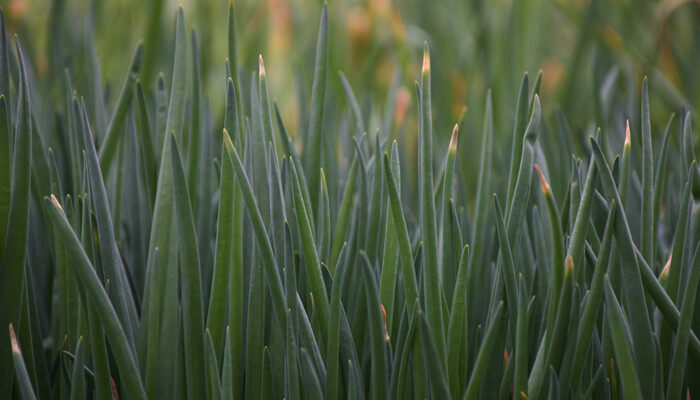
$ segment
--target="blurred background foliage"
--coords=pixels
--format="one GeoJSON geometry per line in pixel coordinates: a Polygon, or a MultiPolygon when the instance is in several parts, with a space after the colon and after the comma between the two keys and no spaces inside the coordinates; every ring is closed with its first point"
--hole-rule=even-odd
{"type": "MultiPolygon", "coordinates": [[[[650,78],[653,135],[657,145],[670,113],[699,109],[700,91],[700,1],[562,0],[336,0],[329,2],[330,30],[329,109],[348,125],[347,103],[339,73],[342,68],[358,98],[370,135],[382,125],[383,114],[392,110],[395,132],[409,148],[416,149],[417,127],[413,81],[418,79],[421,45],[426,40],[433,50],[433,110],[437,149],[445,148],[453,123],[463,120],[460,163],[465,185],[470,188],[477,161],[477,142],[481,131],[484,99],[489,88],[493,92],[495,129],[495,166],[507,164],[511,140],[516,95],[523,72],[529,70],[532,82],[541,70],[541,94],[546,119],[555,123],[558,108],[568,116],[577,152],[583,151],[584,139],[600,125],[614,153],[620,151],[624,135],[624,116],[630,117],[634,141],[639,147],[639,92],[643,75],[650,78]]],[[[57,87],[65,78],[55,65],[68,65],[77,91],[88,94],[96,75],[103,80],[108,104],[113,105],[136,44],[143,40],[145,57],[140,79],[146,88],[154,86],[159,72],[169,81],[175,8],[184,6],[188,24],[199,34],[204,90],[217,123],[223,120],[224,68],[226,53],[226,0],[114,0],[4,0],[9,31],[22,37],[34,66],[40,82],[57,87]],[[92,71],[75,71],[71,63],[77,68],[99,63],[92,71]]],[[[236,0],[239,65],[243,86],[257,66],[258,53],[264,56],[271,92],[292,135],[304,129],[312,77],[315,39],[321,6],[318,0],[236,0]]],[[[44,105],[45,117],[50,122],[52,105],[44,105]]],[[[337,130],[344,124],[329,124],[326,117],[327,128],[337,130]]],[[[339,157],[350,152],[338,149],[339,157]]]]}

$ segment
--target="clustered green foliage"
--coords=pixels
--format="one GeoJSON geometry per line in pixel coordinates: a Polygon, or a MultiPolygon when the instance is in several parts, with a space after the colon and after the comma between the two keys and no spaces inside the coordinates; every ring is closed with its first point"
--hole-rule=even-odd
{"type": "MultiPolygon", "coordinates": [[[[695,304],[700,276],[700,179],[694,151],[693,111],[683,110],[653,136],[647,80],[642,81],[638,116],[623,126],[610,123],[586,138],[571,130],[561,110],[549,121],[540,101],[541,72],[532,83],[525,73],[515,103],[510,153],[494,146],[494,120],[491,93],[486,96],[480,140],[465,144],[478,150],[475,192],[468,195],[460,163],[460,124],[455,125],[447,149],[433,138],[430,50],[426,42],[415,97],[419,136],[415,148],[398,145],[394,123],[395,85],[375,132],[346,78],[340,74],[348,108],[339,112],[326,95],[330,79],[328,7],[321,12],[307,120],[300,132],[289,133],[271,96],[262,56],[257,73],[249,76],[238,67],[234,6],[229,3],[224,118],[217,126],[201,84],[200,48],[195,31],[188,37],[183,10],[177,11],[170,85],[162,75],[149,86],[137,79],[145,54],[138,45],[112,111],[108,110],[99,78],[89,93],[77,93],[68,67],[59,93],[42,90],[18,39],[13,47],[0,17],[0,330],[0,398],[251,399],[347,398],[520,399],[678,399],[699,390],[700,358],[700,307],[695,304]],[[44,124],[47,103],[55,106],[53,124],[44,124]],[[408,168],[402,158],[416,159],[416,166],[408,168]],[[654,152],[652,137],[662,139],[654,152]]],[[[607,121],[625,121],[624,107],[611,106],[607,121]]]]}

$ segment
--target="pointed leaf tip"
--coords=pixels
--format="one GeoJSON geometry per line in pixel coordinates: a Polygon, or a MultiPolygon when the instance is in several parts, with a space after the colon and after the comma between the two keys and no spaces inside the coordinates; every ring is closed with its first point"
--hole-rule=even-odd
{"type": "Polygon", "coordinates": [[[455,124],[452,133],[449,146],[449,151],[454,153],[456,151],[457,147],[458,136],[459,132],[459,128],[458,124],[455,124]]]}
{"type": "Polygon", "coordinates": [[[265,68],[262,55],[260,53],[259,58],[259,77],[263,77],[266,75],[265,68]]]}
{"type": "Polygon", "coordinates": [[[390,341],[390,337],[388,331],[386,320],[386,312],[385,308],[383,304],[380,304],[382,314],[384,333],[384,338],[387,343],[390,341]]]}
{"type": "Polygon", "coordinates": [[[63,212],[63,209],[61,205],[53,193],[50,196],[50,200],[57,209],[59,209],[59,211],[63,212]]]}
{"type": "Polygon", "coordinates": [[[19,346],[12,323],[9,323],[9,332],[11,343],[13,353],[20,354],[21,354],[21,352],[19,346]]]}
{"type": "Polygon", "coordinates": [[[551,190],[550,186],[546,180],[542,171],[538,165],[534,163],[534,167],[538,175],[539,180],[542,191],[545,195],[552,191],[551,190]]]}
{"type": "Polygon", "coordinates": [[[664,277],[664,278],[668,277],[672,260],[672,255],[671,255],[662,270],[660,277],[664,277]]]}
{"type": "Polygon", "coordinates": [[[625,139],[624,146],[626,147],[631,145],[631,134],[630,130],[629,119],[627,119],[626,122],[626,126],[625,139]]]}
{"type": "Polygon", "coordinates": [[[568,275],[572,273],[573,273],[574,268],[574,264],[573,259],[570,255],[567,259],[566,263],[566,267],[565,274],[568,275]]]}
{"type": "Polygon", "coordinates": [[[422,73],[425,74],[429,72],[430,72],[430,55],[428,47],[427,42],[425,42],[424,47],[423,56],[422,73]]]}

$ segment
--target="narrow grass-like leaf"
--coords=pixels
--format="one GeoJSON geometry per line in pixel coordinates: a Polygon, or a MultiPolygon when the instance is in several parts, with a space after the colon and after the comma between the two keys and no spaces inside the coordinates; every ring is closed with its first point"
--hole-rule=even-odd
{"type": "MultiPolygon", "coordinates": [[[[329,327],[327,343],[326,362],[327,373],[326,376],[325,394],[327,399],[334,400],[339,398],[340,394],[340,367],[341,367],[339,354],[340,342],[340,314],[342,306],[341,301],[342,279],[345,272],[343,266],[346,263],[342,263],[336,270],[336,274],[332,285],[330,305],[329,327]]],[[[344,246],[340,253],[344,253],[346,247],[344,246]]]]}
{"type": "MultiPolygon", "coordinates": [[[[8,117],[9,113],[7,106],[7,99],[5,95],[0,95],[0,259],[2,259],[7,233],[7,226],[9,217],[11,197],[11,139],[10,122],[8,117]]],[[[0,23],[4,23],[4,17],[0,16],[0,23]]],[[[4,39],[0,37],[0,43],[4,39]]]]}
{"type": "Polygon", "coordinates": [[[13,104],[11,100],[12,95],[11,90],[11,72],[10,68],[11,56],[11,46],[9,41],[4,9],[0,13],[0,57],[2,57],[2,61],[0,61],[0,96],[4,96],[8,105],[9,105],[6,110],[7,114],[4,116],[8,121],[8,125],[12,126],[11,104],[13,104]]]}
{"type": "Polygon", "coordinates": [[[152,205],[155,200],[156,187],[158,178],[157,167],[158,169],[156,150],[153,141],[153,136],[146,98],[141,84],[137,80],[136,85],[136,108],[137,132],[139,136],[140,145],[143,152],[142,154],[143,166],[142,165],[145,183],[148,193],[149,205],[152,205]]]}
{"type": "Polygon", "coordinates": [[[125,395],[130,398],[139,399],[145,399],[146,397],[140,377],[135,359],[127,340],[124,330],[108,297],[78,239],[67,220],[62,208],[53,196],[51,200],[46,199],[48,213],[58,232],[58,238],[63,242],[70,257],[72,266],[86,293],[91,302],[95,305],[109,342],[122,380],[125,395]]]}
{"type": "MultiPolygon", "coordinates": [[[[20,73],[19,94],[11,169],[12,182],[9,207],[8,227],[0,267],[0,323],[5,326],[11,323],[19,324],[22,294],[25,283],[25,265],[27,250],[28,232],[29,228],[31,167],[32,156],[31,152],[33,139],[28,81],[21,49],[18,44],[17,49],[20,61],[20,73]]],[[[0,397],[9,398],[12,385],[12,367],[9,337],[4,330],[0,337],[0,397]]]]}
{"type": "MultiPolygon", "coordinates": [[[[694,174],[688,173],[689,177],[681,196],[677,222],[674,234],[668,276],[668,280],[666,285],[668,296],[674,302],[679,303],[679,285],[682,273],[681,269],[684,255],[684,250],[689,227],[689,216],[692,198],[692,189],[694,181],[694,174]]],[[[692,172],[696,167],[694,162],[690,167],[689,171],[692,172]]]]}
{"type": "MultiPolygon", "coordinates": [[[[390,333],[393,332],[393,326],[397,280],[399,259],[398,248],[398,240],[392,211],[387,209],[386,216],[386,223],[384,233],[383,247],[381,265],[381,272],[379,294],[381,303],[385,309],[388,329],[390,333]]],[[[383,155],[381,161],[382,165],[376,167],[383,171],[383,155]]]]}
{"type": "Polygon", "coordinates": [[[110,299],[117,312],[130,344],[134,347],[134,326],[136,322],[135,306],[127,283],[124,269],[117,245],[107,194],[96,151],[87,119],[86,108],[82,103],[81,122],[87,160],[88,173],[97,229],[100,250],[103,279],[111,281],[110,299]]]}
{"type": "Polygon", "coordinates": [[[305,149],[307,163],[305,169],[309,178],[309,194],[311,205],[310,213],[317,209],[320,192],[320,169],[322,165],[322,151],[323,145],[322,128],[324,115],[328,68],[328,48],[329,36],[327,3],[322,8],[318,37],[316,47],[316,55],[314,67],[314,75],[312,88],[311,105],[309,120],[309,130],[306,138],[307,142],[305,149]]]}
{"type": "MultiPolygon", "coordinates": [[[[167,113],[157,109],[156,126],[157,141],[162,147],[158,180],[152,219],[148,251],[148,261],[152,262],[156,248],[159,248],[159,263],[158,274],[154,276],[147,291],[154,285],[159,285],[160,298],[154,309],[148,309],[145,319],[160,318],[159,339],[158,376],[158,396],[171,397],[174,384],[175,349],[177,345],[177,311],[176,307],[178,274],[177,226],[174,215],[172,151],[170,135],[174,134],[177,142],[181,140],[183,127],[187,79],[187,36],[183,9],[179,9],[176,16],[175,27],[175,47],[171,88],[167,113]],[[158,121],[158,112],[165,117],[164,123],[158,121]]],[[[156,98],[157,107],[165,104],[165,87],[159,81],[156,98]]]]}
{"type": "Polygon", "coordinates": [[[617,209],[614,205],[614,200],[612,206],[609,211],[601,245],[588,292],[588,297],[583,310],[578,330],[572,371],[573,387],[577,389],[580,379],[580,375],[586,355],[590,347],[591,337],[603,297],[603,289],[604,279],[611,255],[613,232],[615,213],[617,209]]]}
{"type": "MultiPolygon", "coordinates": [[[[654,273],[641,255],[641,252],[634,246],[634,250],[641,272],[642,281],[650,297],[661,313],[664,318],[670,325],[672,329],[676,332],[678,328],[680,319],[680,312],[668,295],[654,273]]],[[[700,341],[695,333],[691,331],[689,351],[695,362],[700,362],[700,341]]]]}
{"type": "MultiPolygon", "coordinates": [[[[230,329],[230,345],[229,349],[232,365],[231,372],[232,390],[235,396],[242,395],[244,382],[243,373],[244,367],[243,363],[244,341],[244,271],[244,240],[243,236],[244,228],[244,210],[241,184],[236,177],[233,186],[233,203],[231,236],[231,263],[229,272],[228,291],[228,322],[230,329]]],[[[228,125],[235,133],[237,120],[235,112],[237,102],[234,96],[233,83],[229,80],[227,92],[227,111],[227,119],[230,123],[228,125]]],[[[231,138],[226,130],[223,134],[222,158],[232,166],[231,158],[228,153],[228,147],[227,143],[231,143],[231,138]]],[[[242,143],[242,138],[237,135],[238,141],[242,143]]]]}
{"type": "Polygon", "coordinates": [[[527,287],[522,272],[518,277],[518,302],[517,306],[518,310],[516,332],[515,359],[513,385],[513,393],[517,396],[526,392],[527,388],[528,350],[529,325],[528,304],[527,287]]]}
{"type": "MultiPolygon", "coordinates": [[[[591,215],[591,211],[595,188],[597,172],[597,167],[595,161],[591,160],[589,164],[588,171],[583,191],[581,194],[581,199],[575,218],[568,250],[568,256],[571,256],[575,265],[582,265],[583,259],[585,239],[588,233],[588,228],[591,215]]],[[[583,272],[583,268],[577,269],[577,282],[579,282],[583,272]]],[[[549,207],[550,200],[547,201],[549,207]]]]}
{"type": "Polygon", "coordinates": [[[299,349],[302,367],[301,369],[304,380],[306,398],[313,400],[318,400],[323,399],[323,395],[321,383],[319,377],[312,360],[311,356],[306,348],[302,347],[299,349]]]}
{"type": "MultiPolygon", "coordinates": [[[[383,158],[384,170],[387,177],[386,181],[389,193],[390,203],[390,210],[393,217],[398,240],[399,251],[402,267],[402,271],[404,286],[404,295],[406,299],[406,304],[414,304],[418,298],[418,287],[415,272],[413,265],[413,255],[411,249],[406,222],[404,218],[400,195],[398,188],[398,179],[389,160],[389,155],[385,152],[383,158]]],[[[396,163],[396,168],[398,171],[398,163],[396,163]]]]}
{"type": "Polygon", "coordinates": [[[694,315],[697,289],[700,278],[700,243],[695,248],[694,254],[681,309],[680,323],[677,331],[674,350],[669,374],[666,398],[671,399],[680,398],[682,393],[684,375],[686,368],[687,351],[692,322],[694,315]]]}
{"type": "Polygon", "coordinates": [[[323,169],[321,169],[321,208],[317,219],[318,223],[317,234],[317,238],[319,253],[320,262],[325,265],[329,262],[331,241],[331,206],[328,185],[326,179],[326,175],[323,169]]]}
{"type": "MultiPolygon", "coordinates": [[[[453,235],[457,221],[451,219],[451,215],[452,207],[449,205],[454,202],[453,197],[453,178],[456,159],[457,145],[459,130],[459,126],[455,123],[452,133],[446,159],[444,177],[444,184],[442,193],[441,220],[441,227],[439,239],[440,247],[439,251],[440,259],[440,270],[445,293],[448,301],[452,299],[452,294],[457,273],[457,269],[460,249],[462,243],[455,243],[453,239],[453,235]]],[[[460,233],[457,228],[456,233],[460,233]]]]}
{"type": "Polygon", "coordinates": [[[381,304],[379,303],[377,283],[373,275],[373,268],[367,254],[361,250],[360,254],[362,258],[367,308],[369,322],[368,324],[370,332],[369,338],[370,342],[371,364],[370,391],[372,399],[382,399],[386,398],[387,382],[386,372],[390,369],[386,358],[386,345],[388,341],[382,318],[381,304]]]}
{"type": "Polygon", "coordinates": [[[379,240],[378,242],[380,226],[383,198],[383,170],[379,161],[382,156],[381,144],[379,135],[377,132],[375,143],[375,149],[374,156],[372,188],[369,206],[368,218],[368,223],[366,227],[365,238],[365,246],[369,260],[374,260],[377,256],[379,240]]]}
{"type": "Polygon", "coordinates": [[[621,384],[626,399],[639,400],[643,399],[641,382],[635,370],[635,364],[628,341],[626,331],[626,323],[623,312],[612,288],[608,277],[606,275],[605,282],[606,314],[607,323],[611,331],[612,340],[616,359],[616,364],[620,373],[621,384]]]}
{"type": "Polygon", "coordinates": [[[305,208],[297,171],[295,166],[292,163],[292,175],[294,186],[294,205],[296,212],[298,226],[300,233],[307,275],[311,285],[311,291],[314,296],[316,310],[317,310],[322,333],[325,337],[328,331],[329,305],[328,297],[321,273],[321,267],[314,241],[307,210],[305,208]]]}
{"type": "Polygon", "coordinates": [[[447,332],[447,369],[450,391],[452,398],[460,398],[461,388],[461,378],[467,371],[460,371],[460,358],[469,350],[462,347],[463,341],[463,336],[469,332],[469,330],[465,323],[467,307],[467,294],[466,290],[468,265],[469,261],[469,244],[463,247],[450,310],[451,310],[449,324],[447,332]]]}
{"type": "Polygon", "coordinates": [[[546,201],[550,219],[551,240],[552,244],[551,265],[550,291],[547,308],[547,327],[548,331],[552,332],[554,328],[554,324],[562,286],[564,273],[564,247],[562,227],[559,211],[552,193],[550,185],[546,180],[539,166],[535,164],[535,168],[537,172],[540,186],[546,201]]]}
{"type": "Polygon", "coordinates": [[[71,387],[70,400],[83,400],[86,396],[86,386],[84,369],[83,352],[84,354],[83,345],[83,337],[81,336],[78,341],[74,355],[71,379],[71,387]]]}
{"type": "Polygon", "coordinates": [[[426,42],[424,46],[420,90],[421,96],[420,100],[421,120],[420,127],[419,166],[421,182],[420,201],[420,221],[421,235],[423,242],[423,282],[425,301],[425,312],[435,340],[439,356],[444,365],[446,360],[445,347],[444,326],[440,296],[441,288],[439,274],[435,204],[433,198],[432,134],[431,83],[430,53],[426,42]]]}
{"type": "MultiPolygon", "coordinates": [[[[482,267],[485,263],[484,259],[489,238],[488,228],[489,204],[489,198],[491,194],[491,175],[493,152],[493,117],[491,91],[489,90],[486,97],[485,112],[480,152],[479,173],[477,185],[476,204],[474,212],[474,224],[471,232],[472,248],[467,277],[467,307],[472,314],[476,314],[478,309],[476,302],[489,303],[477,294],[482,292],[478,285],[486,271],[482,267]]],[[[476,315],[469,315],[468,324],[477,321],[476,315]]]]}
{"type": "Polygon", "coordinates": [[[496,195],[494,193],[493,200],[493,206],[498,236],[503,262],[503,267],[501,270],[503,274],[503,280],[505,284],[506,294],[506,305],[508,310],[509,322],[513,331],[516,330],[517,319],[518,297],[516,275],[513,255],[503,219],[501,208],[496,195]]]}
{"type": "Polygon", "coordinates": [[[223,351],[223,363],[221,376],[222,396],[223,399],[229,399],[234,397],[233,372],[233,364],[231,354],[232,353],[230,335],[230,327],[226,326],[225,339],[223,351]]]}
{"type": "Polygon", "coordinates": [[[105,178],[109,173],[113,163],[120,137],[124,128],[127,118],[127,114],[130,106],[136,80],[141,66],[143,55],[143,46],[139,44],[130,65],[114,112],[107,128],[104,141],[99,152],[100,166],[105,178]]]}
{"type": "Polygon", "coordinates": [[[260,400],[273,400],[273,392],[274,390],[273,385],[274,383],[272,379],[272,369],[270,357],[269,347],[265,346],[263,350],[263,365],[261,385],[261,391],[260,400]]]}
{"type": "Polygon", "coordinates": [[[591,142],[602,181],[608,198],[615,201],[618,208],[615,218],[615,235],[617,247],[619,251],[618,255],[622,269],[622,277],[626,295],[625,300],[629,314],[630,322],[637,365],[640,372],[640,378],[646,392],[651,392],[652,379],[656,355],[654,349],[651,328],[642,279],[640,275],[640,269],[634,251],[634,246],[625,214],[609,168],[598,145],[597,141],[591,138],[591,142]]]}
{"type": "Polygon", "coordinates": [[[242,197],[245,202],[253,227],[254,232],[263,258],[262,263],[266,269],[266,278],[272,294],[272,301],[276,316],[281,326],[286,326],[286,313],[285,298],[278,270],[277,263],[273,254],[272,248],[266,233],[260,211],[256,203],[250,183],[245,173],[241,160],[228,135],[224,135],[224,141],[228,155],[231,159],[238,185],[240,185],[242,193],[242,197]]]}
{"type": "Polygon", "coordinates": [[[333,234],[329,260],[332,274],[335,274],[335,265],[337,264],[340,251],[345,241],[345,234],[350,220],[352,207],[356,189],[357,172],[360,167],[359,162],[355,156],[354,156],[349,170],[345,188],[342,196],[333,234]]]}
{"type": "Polygon", "coordinates": [[[521,161],[523,138],[527,127],[528,115],[532,113],[528,111],[529,81],[529,76],[526,72],[523,76],[519,92],[516,108],[516,114],[513,132],[513,142],[511,153],[511,159],[509,171],[507,203],[507,213],[509,210],[518,175],[517,168],[519,168],[521,161]]]}
{"type": "Polygon", "coordinates": [[[219,375],[219,370],[212,340],[209,332],[207,329],[205,336],[206,346],[205,344],[206,356],[206,376],[209,398],[216,399],[222,398],[222,390],[219,375]]]}
{"type": "Polygon", "coordinates": [[[524,134],[519,170],[509,207],[506,211],[507,215],[506,224],[508,235],[514,255],[516,258],[519,253],[519,240],[521,232],[530,193],[530,187],[532,179],[534,158],[534,149],[541,122],[541,109],[539,97],[535,94],[533,109],[530,119],[524,134]]]}
{"type": "Polygon", "coordinates": [[[183,153],[186,158],[187,172],[187,179],[190,198],[193,210],[197,210],[199,205],[197,179],[200,167],[199,162],[201,141],[203,141],[201,137],[202,94],[201,85],[202,76],[201,65],[201,54],[198,36],[196,30],[192,28],[191,35],[191,53],[192,57],[191,62],[191,81],[192,85],[190,94],[191,98],[191,119],[189,128],[187,134],[183,136],[183,153]]]}
{"type": "Polygon", "coordinates": [[[478,398],[481,389],[481,385],[487,366],[493,355],[497,344],[498,332],[502,328],[503,320],[503,310],[504,306],[501,300],[497,305],[494,312],[492,321],[485,334],[477,355],[464,396],[461,398],[464,400],[473,400],[478,398]]]}
{"type": "MultiPolygon", "coordinates": [[[[262,374],[263,362],[262,355],[262,351],[264,344],[264,282],[261,261],[256,258],[253,262],[250,274],[250,282],[248,294],[247,322],[246,329],[245,354],[245,398],[260,398],[261,394],[262,374]]],[[[256,251],[256,256],[260,253],[256,251]]]]}
{"type": "Polygon", "coordinates": [[[15,376],[22,398],[26,400],[31,400],[36,399],[36,397],[19,345],[19,343],[16,337],[12,322],[9,325],[9,333],[15,376]]]}
{"type": "Polygon", "coordinates": [[[170,135],[173,173],[173,182],[174,212],[177,222],[178,244],[181,263],[180,268],[181,293],[183,330],[185,349],[185,355],[188,399],[203,398],[205,362],[204,357],[204,337],[203,333],[204,323],[202,304],[200,265],[194,223],[185,175],[175,137],[170,135]]]}
{"type": "MultiPolygon", "coordinates": [[[[147,394],[149,398],[155,397],[157,392],[157,383],[158,371],[157,367],[159,352],[158,341],[159,343],[160,322],[160,318],[151,318],[146,321],[141,323],[140,337],[140,348],[142,357],[146,360],[141,362],[145,370],[144,377],[144,383],[147,394]],[[141,350],[145,346],[145,350],[141,350]]],[[[144,309],[156,309],[156,303],[161,300],[160,286],[153,284],[148,291],[144,300],[144,309]]],[[[160,268],[162,268],[159,263],[159,248],[156,248],[154,256],[148,267],[148,272],[147,282],[153,282],[160,268]]]]}
{"type": "Polygon", "coordinates": [[[95,306],[90,303],[87,304],[89,332],[88,340],[90,352],[92,360],[92,366],[94,374],[94,386],[95,388],[94,397],[100,399],[107,399],[112,395],[111,390],[111,380],[107,350],[104,338],[104,331],[100,323],[95,306]]]}
{"type": "Polygon", "coordinates": [[[430,385],[433,398],[445,399],[448,400],[452,398],[450,392],[447,377],[444,370],[442,361],[439,355],[426,318],[422,313],[419,313],[420,325],[420,335],[422,342],[423,355],[430,380],[430,385]]]}
{"type": "MultiPolygon", "coordinates": [[[[292,400],[296,400],[300,399],[299,365],[297,341],[293,323],[293,318],[291,309],[288,309],[287,319],[286,336],[285,379],[285,398],[292,400]]],[[[332,397],[326,397],[330,399],[332,397]]]]}
{"type": "MultiPolygon", "coordinates": [[[[217,224],[214,265],[206,325],[211,337],[217,359],[221,361],[221,347],[223,343],[224,326],[227,320],[227,300],[231,270],[233,259],[233,244],[236,239],[233,235],[234,225],[234,177],[233,166],[229,157],[224,155],[221,162],[222,166],[222,172],[220,180],[220,195],[217,224]]],[[[238,329],[240,321],[237,319],[233,325],[234,329],[238,329]]],[[[229,293],[237,299],[241,293],[229,293]]],[[[230,310],[229,313],[235,313],[239,310],[230,310]]],[[[223,135],[229,135],[224,129],[223,135]]],[[[242,307],[242,303],[236,305],[242,307]]]]}
{"type": "MultiPolygon", "coordinates": [[[[241,100],[240,83],[238,76],[238,58],[237,45],[234,0],[229,0],[227,18],[227,50],[229,66],[229,76],[231,77],[235,92],[235,97],[241,100]]],[[[241,138],[243,135],[243,110],[242,101],[235,102],[236,112],[236,118],[238,130],[237,132],[232,131],[229,133],[241,138]]]]}
{"type": "Polygon", "coordinates": [[[654,224],[652,232],[655,236],[658,232],[658,228],[662,198],[665,188],[666,183],[669,147],[669,142],[672,123],[676,114],[672,114],[669,118],[664,132],[662,145],[659,151],[658,156],[654,170],[654,193],[653,206],[654,224]]]}
{"type": "Polygon", "coordinates": [[[654,198],[654,184],[652,146],[650,115],[649,107],[647,78],[645,77],[642,84],[641,117],[642,157],[642,184],[641,207],[641,242],[640,249],[645,259],[649,262],[653,262],[653,255],[654,251],[653,244],[653,231],[654,226],[653,222],[654,198]]]}
{"type": "Polygon", "coordinates": [[[356,121],[357,127],[356,134],[359,136],[367,132],[361,110],[359,104],[350,84],[347,79],[344,73],[342,71],[338,73],[351,110],[354,117],[356,121]]]}

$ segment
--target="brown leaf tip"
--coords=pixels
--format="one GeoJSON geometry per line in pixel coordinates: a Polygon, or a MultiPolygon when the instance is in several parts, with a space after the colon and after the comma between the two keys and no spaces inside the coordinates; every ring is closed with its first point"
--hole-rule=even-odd
{"type": "Polygon", "coordinates": [[[536,164],[534,164],[534,167],[537,172],[541,188],[544,194],[547,194],[551,192],[551,190],[550,186],[546,180],[542,171],[540,167],[536,164]]]}
{"type": "Polygon", "coordinates": [[[630,146],[631,144],[631,135],[629,121],[627,118],[626,123],[625,139],[624,146],[630,146]]]}
{"type": "Polygon", "coordinates": [[[459,128],[458,124],[455,124],[452,133],[449,145],[449,151],[452,153],[456,152],[457,146],[458,136],[459,132],[459,128]]]}
{"type": "Polygon", "coordinates": [[[571,256],[569,256],[566,261],[566,268],[565,272],[567,275],[573,273],[574,268],[574,264],[573,260],[571,256]]]}
{"type": "Polygon", "coordinates": [[[61,205],[53,193],[52,195],[51,193],[50,198],[51,202],[53,203],[56,208],[58,208],[62,213],[63,211],[63,209],[61,205]]]}
{"type": "Polygon", "coordinates": [[[259,77],[263,77],[266,75],[265,68],[262,55],[260,53],[259,58],[259,77]]]}
{"type": "Polygon", "coordinates": [[[388,333],[388,330],[386,320],[386,314],[385,307],[382,305],[380,305],[381,309],[382,316],[383,320],[384,334],[384,338],[386,342],[389,342],[390,341],[390,337],[388,333]]]}
{"type": "Polygon", "coordinates": [[[21,354],[21,352],[19,346],[12,323],[10,323],[9,326],[9,333],[11,342],[12,352],[17,354],[21,354]]]}
{"type": "Polygon", "coordinates": [[[668,277],[670,271],[670,267],[672,259],[672,256],[669,256],[669,258],[667,262],[663,268],[661,273],[661,277],[665,277],[664,278],[668,277]]]}
{"type": "Polygon", "coordinates": [[[427,49],[428,48],[425,48],[423,53],[423,57],[422,72],[424,74],[430,72],[430,55],[427,49]]]}

